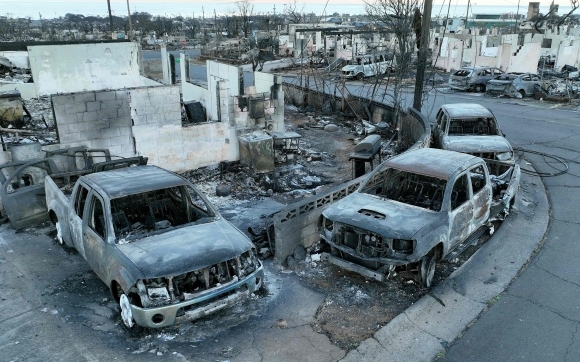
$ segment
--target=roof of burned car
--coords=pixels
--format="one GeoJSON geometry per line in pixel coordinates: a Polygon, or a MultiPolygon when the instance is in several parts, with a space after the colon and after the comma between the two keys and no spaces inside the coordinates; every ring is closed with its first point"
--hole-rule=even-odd
{"type": "Polygon", "coordinates": [[[457,170],[472,165],[478,157],[462,153],[432,148],[422,148],[420,149],[405,152],[384,162],[382,168],[389,167],[409,172],[435,177],[446,180],[457,170]]]}
{"type": "Polygon", "coordinates": [[[93,184],[101,188],[107,195],[110,199],[155,190],[178,186],[188,184],[185,180],[174,173],[152,165],[130,167],[94,173],[83,176],[88,185],[93,184]]]}
{"type": "Polygon", "coordinates": [[[455,104],[446,104],[441,106],[442,109],[445,109],[451,118],[479,117],[494,117],[490,110],[483,106],[478,104],[470,103],[457,103],[455,104]]]}

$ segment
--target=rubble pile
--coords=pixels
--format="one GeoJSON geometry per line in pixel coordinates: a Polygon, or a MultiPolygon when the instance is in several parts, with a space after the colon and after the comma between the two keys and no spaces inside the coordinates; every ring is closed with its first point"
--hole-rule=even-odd
{"type": "Polygon", "coordinates": [[[42,97],[38,99],[32,99],[23,101],[23,107],[25,114],[22,120],[22,123],[6,125],[6,129],[15,129],[14,133],[7,131],[3,131],[1,135],[3,144],[14,144],[38,142],[42,144],[49,144],[57,142],[57,137],[55,132],[55,124],[51,107],[50,99],[47,97],[42,97]]]}

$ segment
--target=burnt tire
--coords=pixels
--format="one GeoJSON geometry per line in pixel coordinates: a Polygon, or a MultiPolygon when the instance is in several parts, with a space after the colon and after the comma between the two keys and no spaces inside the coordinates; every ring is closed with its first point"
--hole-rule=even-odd
{"type": "Polygon", "coordinates": [[[430,253],[423,257],[420,262],[420,266],[419,271],[421,279],[421,283],[424,287],[429,288],[433,285],[434,276],[435,272],[437,259],[434,253],[430,253]]]}
{"type": "Polygon", "coordinates": [[[480,93],[485,92],[486,90],[486,89],[485,85],[481,84],[478,84],[474,86],[474,91],[480,93]]]}
{"type": "Polygon", "coordinates": [[[361,80],[363,80],[364,76],[364,74],[363,73],[359,73],[356,75],[356,79],[360,81],[361,80]]]}

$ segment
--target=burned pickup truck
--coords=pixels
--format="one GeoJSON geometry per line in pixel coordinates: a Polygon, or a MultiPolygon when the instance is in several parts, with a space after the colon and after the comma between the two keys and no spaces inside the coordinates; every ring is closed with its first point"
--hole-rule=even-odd
{"type": "Polygon", "coordinates": [[[337,265],[380,281],[397,267],[416,271],[421,281],[427,288],[432,284],[437,260],[444,258],[453,258],[483,234],[488,227],[492,202],[492,184],[488,167],[482,158],[456,152],[427,148],[406,152],[385,161],[367,177],[358,190],[328,207],[319,218],[319,235],[331,248],[331,254],[324,254],[324,258],[337,265]]]}
{"type": "Polygon", "coordinates": [[[46,201],[50,218],[56,225],[58,240],[76,249],[109,288],[113,297],[120,304],[122,321],[129,328],[137,325],[153,328],[165,327],[182,321],[195,319],[233,305],[261,288],[264,276],[263,268],[253,249],[253,245],[245,235],[221,217],[208,201],[190,182],[175,174],[154,166],[136,166],[93,173],[79,177],[70,193],[65,194],[49,175],[45,181],[46,201]]]}
{"type": "Polygon", "coordinates": [[[514,151],[502,132],[496,119],[491,111],[485,107],[478,104],[459,103],[442,105],[437,114],[435,122],[432,126],[433,147],[474,155],[482,158],[486,161],[490,174],[492,185],[494,201],[492,208],[492,216],[499,218],[505,217],[509,211],[514,194],[517,190],[521,174],[520,168],[515,159],[514,151]]]}

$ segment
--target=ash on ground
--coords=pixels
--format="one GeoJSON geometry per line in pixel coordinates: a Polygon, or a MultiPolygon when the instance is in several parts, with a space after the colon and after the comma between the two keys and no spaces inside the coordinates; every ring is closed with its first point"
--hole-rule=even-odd
{"type": "MultiPolygon", "coordinates": [[[[308,251],[299,246],[292,257],[292,267],[305,285],[326,294],[326,299],[318,309],[315,318],[311,323],[313,329],[328,336],[330,340],[342,349],[349,350],[356,348],[362,341],[372,336],[382,327],[430,291],[430,288],[424,288],[416,278],[416,271],[411,267],[407,270],[396,271],[391,278],[380,282],[341,268],[320,259],[321,253],[327,246],[321,243],[313,246],[308,251]]],[[[468,260],[490,237],[487,233],[476,244],[471,246],[457,258],[449,262],[438,262],[434,280],[434,286],[443,281],[468,260]]],[[[494,222],[496,230],[501,222],[494,222]]]]}

